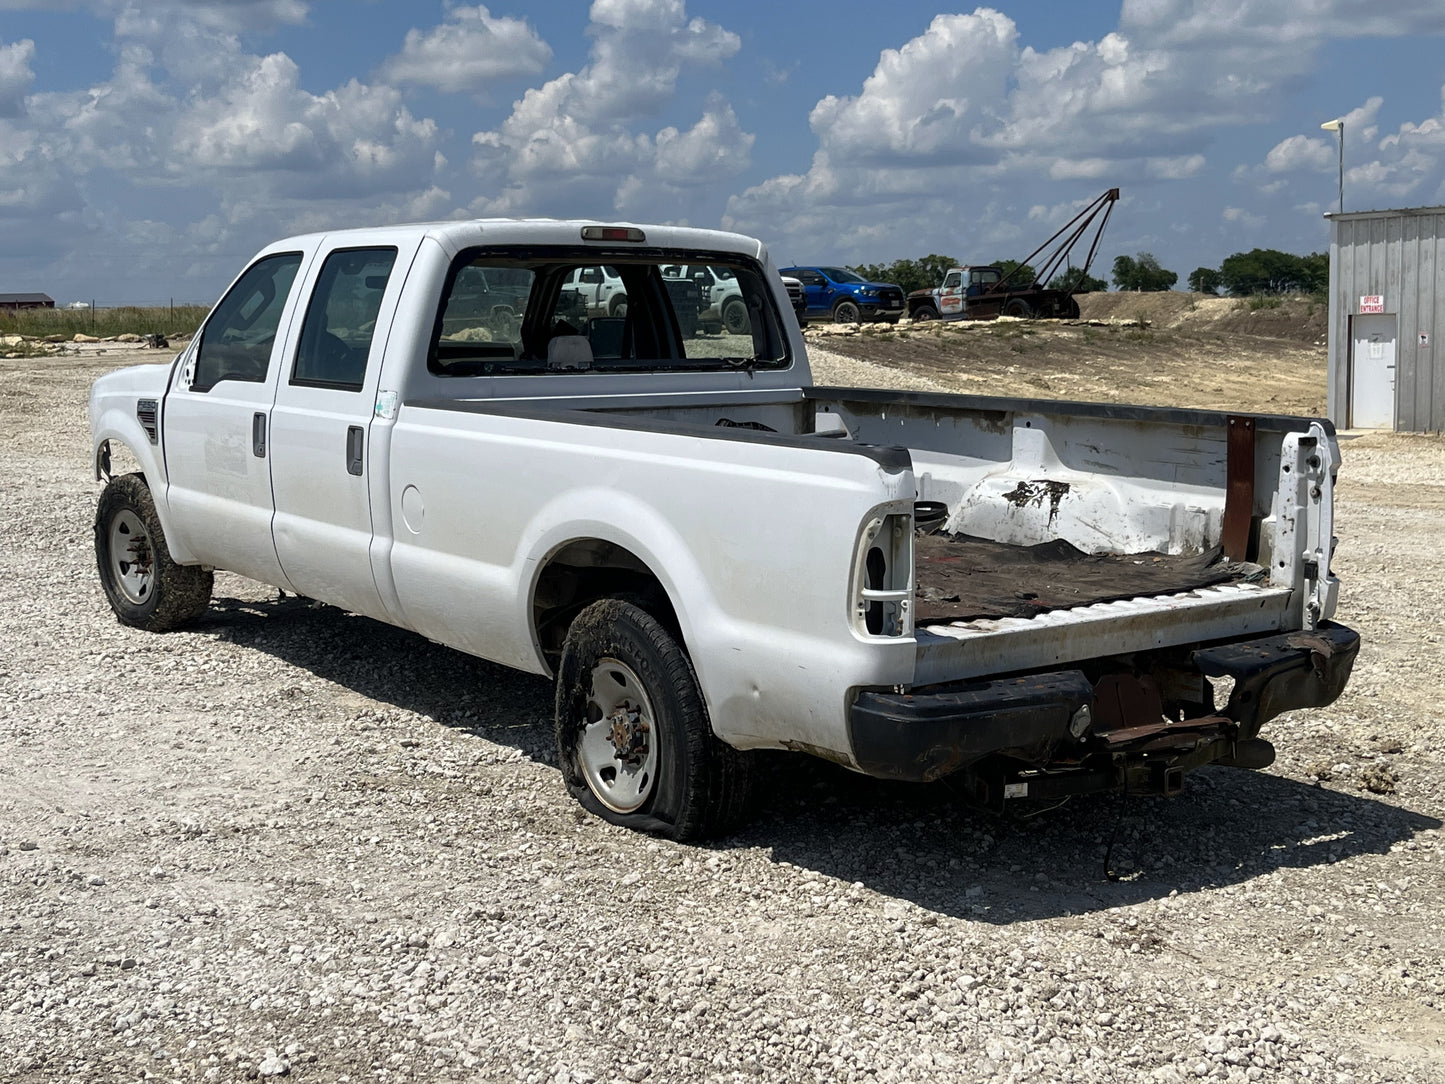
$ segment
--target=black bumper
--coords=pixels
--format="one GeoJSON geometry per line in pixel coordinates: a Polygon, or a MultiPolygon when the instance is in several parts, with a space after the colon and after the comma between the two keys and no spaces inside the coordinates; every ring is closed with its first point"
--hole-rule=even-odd
{"type": "Polygon", "coordinates": [[[1215,760],[1258,767],[1268,744],[1254,741],[1263,723],[1285,711],[1327,705],[1341,695],[1359,648],[1359,634],[1343,626],[1327,622],[1313,633],[1300,632],[1197,648],[1189,653],[1193,666],[1208,677],[1231,677],[1236,681],[1227,705],[1216,715],[1113,732],[1093,730],[1094,687],[1083,671],[1071,670],[991,681],[961,683],[904,693],[864,691],[853,704],[848,725],[856,764],[868,775],[895,780],[931,781],[988,761],[1012,764],[1017,770],[1051,772],[1050,793],[1077,793],[1139,783],[1141,790],[1173,792],[1185,771],[1215,760]]]}

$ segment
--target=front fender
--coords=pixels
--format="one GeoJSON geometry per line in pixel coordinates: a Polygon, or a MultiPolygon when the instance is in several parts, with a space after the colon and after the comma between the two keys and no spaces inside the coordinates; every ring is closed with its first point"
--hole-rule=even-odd
{"type": "Polygon", "coordinates": [[[114,461],[123,453],[131,458],[150,488],[172,558],[179,563],[194,563],[195,557],[179,542],[179,533],[173,530],[166,496],[167,478],[161,441],[165,389],[175,362],[169,364],[137,366],[106,374],[93,383],[89,401],[89,415],[92,444],[92,463],[97,481],[111,477],[114,461]],[[144,401],[155,402],[153,432],[148,432],[149,419],[143,424],[139,405],[144,401]]]}

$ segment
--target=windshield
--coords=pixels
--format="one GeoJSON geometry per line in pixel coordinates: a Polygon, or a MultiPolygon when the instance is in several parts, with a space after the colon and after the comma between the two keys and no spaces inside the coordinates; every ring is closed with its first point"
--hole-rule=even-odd
{"type": "Polygon", "coordinates": [[[429,359],[429,370],[443,376],[507,375],[572,372],[716,371],[726,369],[786,368],[792,363],[787,334],[761,266],[747,257],[696,253],[639,253],[595,248],[545,247],[519,251],[477,249],[465,252],[455,261],[438,311],[429,359]],[[706,264],[683,263],[704,256],[706,264]],[[711,281],[729,283],[725,292],[711,281]]]}
{"type": "Polygon", "coordinates": [[[829,278],[835,282],[850,284],[865,284],[868,280],[845,268],[829,267],[824,267],[819,269],[829,278]]]}

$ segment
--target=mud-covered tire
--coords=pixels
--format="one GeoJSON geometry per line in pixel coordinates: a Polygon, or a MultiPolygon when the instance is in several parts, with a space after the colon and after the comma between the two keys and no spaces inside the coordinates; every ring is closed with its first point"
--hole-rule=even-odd
{"type": "Polygon", "coordinates": [[[931,305],[923,305],[915,309],[911,315],[911,319],[915,322],[925,322],[939,319],[940,315],[937,309],[931,305]]]}
{"type": "Polygon", "coordinates": [[[751,324],[745,304],[741,300],[734,298],[725,303],[721,315],[724,327],[729,334],[739,335],[748,333],[751,329],[751,324]]]}
{"type": "Polygon", "coordinates": [[[614,824],[689,842],[728,833],[744,820],[751,790],[751,757],[722,743],[713,733],[693,667],[676,639],[661,622],[633,602],[609,598],[589,605],[573,621],[563,647],[556,688],[555,721],[559,765],[569,792],[589,811],[614,824]]]}
{"type": "Polygon", "coordinates": [[[141,474],[126,474],[110,480],[99,498],[94,527],[94,544],[100,580],[108,601],[121,623],[154,632],[171,630],[192,621],[208,608],[213,586],[213,572],[199,566],[183,566],[172,561],[150,490],[141,474]]]}
{"type": "Polygon", "coordinates": [[[833,321],[837,324],[855,324],[861,321],[861,310],[855,302],[845,300],[837,302],[832,311],[833,321]]]}

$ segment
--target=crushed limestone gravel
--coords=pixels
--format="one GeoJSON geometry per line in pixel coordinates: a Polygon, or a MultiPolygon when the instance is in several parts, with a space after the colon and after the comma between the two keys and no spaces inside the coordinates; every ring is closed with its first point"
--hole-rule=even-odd
{"type": "MultiPolygon", "coordinates": [[[[1347,441],[1337,520],[1343,618],[1366,635],[1353,684],[1333,708],[1283,717],[1267,729],[1281,756],[1269,771],[1201,770],[1175,800],[1098,798],[996,818],[969,810],[946,786],[886,786],[801,757],[768,759],[752,825],[718,844],[685,847],[626,832],[587,816],[566,797],[552,758],[550,684],[440,648],[424,639],[223,574],[207,617],[187,631],[151,636],[116,624],[95,581],[85,393],[94,375],[135,358],[110,352],[0,362],[0,876],[0,1081],[202,1080],[619,1082],[658,1081],[1318,1081],[1324,1084],[1445,1080],[1445,956],[1441,673],[1445,673],[1445,447],[1439,439],[1381,435],[1347,441]]],[[[880,375],[818,354],[820,383],[880,375]]]]}

